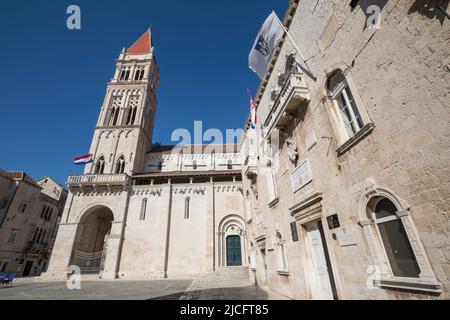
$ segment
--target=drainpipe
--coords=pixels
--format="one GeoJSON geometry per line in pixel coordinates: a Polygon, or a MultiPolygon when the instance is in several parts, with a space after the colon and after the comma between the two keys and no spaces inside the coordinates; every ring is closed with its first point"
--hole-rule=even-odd
{"type": "Polygon", "coordinates": [[[170,178],[169,180],[169,198],[168,217],[167,221],[166,238],[165,258],[164,261],[164,278],[167,278],[168,264],[169,253],[170,239],[171,219],[172,209],[172,184],[170,178]]]}

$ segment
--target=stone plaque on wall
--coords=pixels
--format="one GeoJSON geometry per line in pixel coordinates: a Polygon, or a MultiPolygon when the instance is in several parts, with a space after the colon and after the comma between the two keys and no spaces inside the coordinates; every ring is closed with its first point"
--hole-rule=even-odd
{"type": "Polygon", "coordinates": [[[337,238],[340,246],[343,247],[348,246],[357,245],[357,242],[353,227],[352,225],[348,225],[350,226],[345,226],[338,229],[336,231],[337,238]]]}
{"type": "Polygon", "coordinates": [[[312,181],[312,173],[310,167],[309,161],[307,160],[304,162],[291,173],[291,180],[293,192],[297,191],[307,184],[312,181]]]}

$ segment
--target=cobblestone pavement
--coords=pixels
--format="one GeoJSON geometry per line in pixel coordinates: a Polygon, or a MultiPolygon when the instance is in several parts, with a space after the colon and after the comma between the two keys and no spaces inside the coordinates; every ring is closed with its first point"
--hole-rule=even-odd
{"type": "Polygon", "coordinates": [[[252,285],[248,282],[244,280],[212,280],[208,279],[188,280],[176,280],[172,279],[162,280],[134,281],[117,280],[113,281],[99,280],[82,281],[81,286],[81,290],[68,290],[65,282],[36,282],[31,279],[17,279],[12,288],[0,288],[0,300],[148,300],[195,300],[199,299],[204,300],[251,300],[284,299],[282,296],[268,293],[262,289],[252,285]]]}

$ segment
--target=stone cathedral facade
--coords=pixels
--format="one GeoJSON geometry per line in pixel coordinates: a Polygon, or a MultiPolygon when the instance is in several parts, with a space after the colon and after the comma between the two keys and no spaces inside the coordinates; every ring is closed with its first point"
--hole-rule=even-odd
{"type": "Polygon", "coordinates": [[[116,62],[116,72],[108,85],[105,100],[100,112],[90,151],[95,156],[95,162],[86,166],[84,175],[70,176],[68,180],[69,193],[49,267],[43,278],[66,278],[69,266],[77,265],[84,274],[97,274],[104,279],[124,278],[133,279],[175,277],[192,277],[204,275],[226,266],[246,266],[247,262],[245,223],[246,219],[242,190],[241,165],[236,145],[216,145],[212,146],[190,145],[181,147],[152,145],[152,134],[157,103],[156,93],[159,82],[159,72],[153,48],[151,33],[149,29],[141,38],[128,49],[123,50],[116,62]]]}

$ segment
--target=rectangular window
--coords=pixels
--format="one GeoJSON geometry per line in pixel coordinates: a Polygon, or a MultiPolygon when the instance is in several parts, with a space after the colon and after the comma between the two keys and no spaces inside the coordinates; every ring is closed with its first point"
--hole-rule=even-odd
{"type": "Polygon", "coordinates": [[[361,130],[364,125],[361,118],[360,114],[357,108],[353,97],[348,87],[343,89],[337,98],[337,103],[338,103],[341,114],[344,124],[345,129],[349,137],[353,136],[360,130],[361,130]]]}
{"type": "Polygon", "coordinates": [[[18,230],[13,230],[10,235],[9,239],[8,240],[8,244],[13,244],[15,242],[18,232],[18,230]]]}
{"type": "Polygon", "coordinates": [[[146,215],[147,199],[148,198],[146,198],[142,200],[141,209],[140,218],[141,222],[143,220],[145,220],[146,215]]]}
{"type": "Polygon", "coordinates": [[[25,212],[27,207],[27,203],[23,202],[22,202],[19,207],[19,211],[22,213],[23,213],[25,212]]]}
{"type": "Polygon", "coordinates": [[[5,200],[3,200],[2,204],[1,209],[3,209],[7,208],[9,202],[6,198],[5,200]]]}

